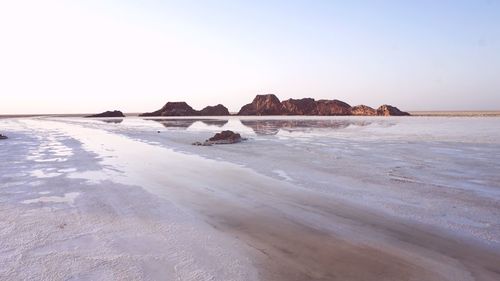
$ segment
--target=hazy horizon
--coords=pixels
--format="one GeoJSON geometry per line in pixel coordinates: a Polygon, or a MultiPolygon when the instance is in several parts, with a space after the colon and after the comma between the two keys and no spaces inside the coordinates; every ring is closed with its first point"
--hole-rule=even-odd
{"type": "Polygon", "coordinates": [[[89,113],[116,109],[125,112],[148,112],[158,109],[168,101],[185,101],[196,109],[221,103],[234,112],[260,94],[274,93],[282,100],[292,98],[338,99],[353,105],[364,104],[374,107],[384,104],[392,104],[406,111],[441,111],[500,110],[500,17],[500,1],[367,1],[224,1],[86,1],[82,3],[50,0],[46,1],[5,1],[0,4],[0,82],[0,114],[56,114],[89,113]]]}

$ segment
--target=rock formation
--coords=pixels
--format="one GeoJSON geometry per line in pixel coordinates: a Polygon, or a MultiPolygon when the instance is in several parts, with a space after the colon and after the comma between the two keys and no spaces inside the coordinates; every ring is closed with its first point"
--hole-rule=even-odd
{"type": "Polygon", "coordinates": [[[195,110],[185,102],[167,102],[162,108],[158,110],[153,112],[140,114],[139,116],[221,116],[230,115],[227,108],[221,104],[214,106],[208,106],[200,111],[195,110]]]}
{"type": "Polygon", "coordinates": [[[373,116],[377,115],[377,110],[375,110],[375,109],[365,105],[359,105],[351,108],[351,111],[352,115],[367,116],[373,116]]]}
{"type": "Polygon", "coordinates": [[[221,104],[219,104],[215,106],[208,106],[199,111],[199,115],[204,116],[225,116],[230,115],[230,114],[227,108],[221,104]]]}
{"type": "Polygon", "coordinates": [[[0,140],[4,139],[8,139],[8,137],[4,135],[0,134],[0,140]]]}
{"type": "Polygon", "coordinates": [[[238,113],[238,115],[281,115],[284,113],[282,105],[280,101],[275,95],[271,94],[265,95],[257,95],[251,103],[243,106],[238,113]]]}
{"type": "Polygon", "coordinates": [[[281,103],[284,111],[284,114],[291,115],[313,115],[314,112],[316,108],[316,102],[314,99],[310,98],[304,98],[302,99],[290,99],[286,100],[281,103]]]}
{"type": "MultiPolygon", "coordinates": [[[[385,116],[403,116],[409,114],[389,105],[383,105],[376,110],[366,105],[360,105],[353,107],[342,101],[334,99],[332,100],[315,100],[311,98],[293,99],[289,99],[282,102],[273,94],[268,94],[264,95],[257,95],[252,102],[243,106],[236,115],[255,115],[259,116],[268,115],[317,115],[326,116],[349,115],[372,116],[378,115],[385,116]]],[[[168,102],[160,109],[153,112],[140,114],[140,116],[228,116],[230,114],[227,108],[221,104],[213,106],[208,106],[199,111],[195,110],[185,102],[168,102]]]]}
{"type": "Polygon", "coordinates": [[[212,137],[202,143],[201,142],[197,142],[193,143],[193,145],[197,145],[208,146],[216,144],[231,144],[240,142],[245,139],[243,139],[240,134],[234,132],[229,130],[228,130],[217,133],[212,137]]]}
{"type": "Polygon", "coordinates": [[[121,111],[115,110],[113,111],[105,111],[105,112],[93,115],[85,116],[87,118],[95,118],[112,117],[125,117],[125,116],[121,111]]]}
{"type": "Polygon", "coordinates": [[[385,115],[383,116],[393,115],[398,116],[409,115],[408,113],[399,111],[397,108],[386,105],[381,106],[378,110],[372,108],[364,105],[360,105],[353,107],[343,101],[337,100],[315,100],[311,98],[295,99],[289,99],[282,102],[273,94],[269,94],[265,95],[257,95],[251,103],[242,107],[238,114],[239,115],[320,115],[325,116],[348,115],[361,115],[366,116],[385,115]]]}
{"type": "Polygon", "coordinates": [[[381,105],[377,110],[377,115],[382,116],[409,116],[410,114],[406,112],[401,111],[396,107],[394,107],[390,105],[381,105]]]}
{"type": "Polygon", "coordinates": [[[316,108],[314,112],[313,110],[313,115],[351,115],[351,106],[348,104],[344,102],[337,100],[319,100],[317,101],[316,102],[316,108]]]}
{"type": "Polygon", "coordinates": [[[193,116],[198,115],[196,111],[190,106],[185,102],[167,102],[162,108],[156,111],[149,113],[144,113],[139,116],[193,116]]]}
{"type": "Polygon", "coordinates": [[[208,139],[208,142],[215,143],[213,144],[221,143],[225,144],[226,143],[233,143],[240,142],[242,139],[240,134],[234,132],[229,130],[226,130],[216,134],[212,137],[208,139]]]}

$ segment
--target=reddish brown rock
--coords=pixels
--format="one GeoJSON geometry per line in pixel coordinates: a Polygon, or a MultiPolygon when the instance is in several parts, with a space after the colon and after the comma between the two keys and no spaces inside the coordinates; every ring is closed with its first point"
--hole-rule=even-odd
{"type": "Polygon", "coordinates": [[[282,105],[279,99],[275,95],[271,94],[265,95],[257,95],[251,103],[244,106],[239,111],[238,115],[281,115],[284,113],[282,105]]]}
{"type": "Polygon", "coordinates": [[[312,115],[351,115],[351,106],[348,104],[344,102],[337,100],[320,100],[316,101],[316,108],[312,113],[312,115]]]}
{"type": "Polygon", "coordinates": [[[382,116],[409,116],[410,114],[406,112],[401,111],[396,107],[394,107],[390,105],[381,105],[377,110],[377,115],[382,116]]]}
{"type": "MultiPolygon", "coordinates": [[[[348,104],[339,100],[320,100],[316,101],[312,98],[294,99],[289,99],[282,102],[273,94],[257,95],[252,102],[242,107],[237,115],[321,115],[325,116],[342,115],[354,115],[371,116],[375,115],[392,116],[403,116],[409,114],[389,105],[383,105],[376,110],[370,107],[363,105],[352,107],[348,104]]],[[[169,102],[164,106],[155,112],[141,114],[140,116],[226,116],[230,114],[227,108],[221,104],[214,106],[208,106],[200,111],[195,110],[185,102],[169,102]]],[[[118,116],[108,116],[112,118],[118,116]]]]}
{"type": "Polygon", "coordinates": [[[351,108],[351,111],[352,115],[367,116],[373,116],[377,115],[377,110],[375,110],[375,109],[365,105],[359,105],[351,108]]]}
{"type": "Polygon", "coordinates": [[[234,132],[229,130],[227,130],[216,134],[212,137],[202,143],[201,142],[197,142],[193,143],[193,145],[197,145],[208,146],[215,144],[231,144],[240,142],[245,139],[243,139],[240,134],[234,132]]]}
{"type": "Polygon", "coordinates": [[[312,115],[313,113],[316,109],[316,102],[314,99],[310,98],[304,98],[302,99],[289,99],[282,102],[283,113],[289,115],[312,115]]]}
{"type": "Polygon", "coordinates": [[[219,104],[215,106],[208,106],[199,111],[199,115],[204,116],[225,116],[230,115],[230,114],[227,108],[221,104],[219,104]]]}
{"type": "Polygon", "coordinates": [[[113,111],[106,111],[102,113],[93,115],[85,116],[87,118],[95,118],[112,117],[125,117],[125,116],[121,111],[115,110],[113,111]]]}
{"type": "Polygon", "coordinates": [[[257,95],[251,103],[242,107],[238,115],[351,115],[351,107],[347,103],[337,100],[320,100],[316,101],[310,98],[298,99],[290,99],[281,103],[275,95],[270,94],[268,95],[257,95]]]}
{"type": "Polygon", "coordinates": [[[213,142],[217,142],[224,141],[232,143],[241,141],[241,135],[232,131],[228,130],[216,134],[212,137],[208,139],[208,141],[213,142]]]}
{"type": "Polygon", "coordinates": [[[185,102],[167,102],[162,108],[154,112],[141,114],[140,116],[194,116],[199,115],[197,111],[196,111],[190,106],[185,102]]]}

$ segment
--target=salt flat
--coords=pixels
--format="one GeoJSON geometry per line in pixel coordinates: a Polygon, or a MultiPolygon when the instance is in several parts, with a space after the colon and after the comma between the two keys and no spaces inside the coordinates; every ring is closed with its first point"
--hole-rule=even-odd
{"type": "Polygon", "coordinates": [[[0,130],[11,138],[0,143],[0,240],[0,276],[7,280],[30,279],[61,280],[304,280],[498,280],[500,276],[500,195],[500,118],[434,117],[384,118],[378,117],[267,117],[214,119],[158,118],[94,119],[41,117],[0,120],[0,130]],[[202,141],[222,129],[235,130],[250,140],[238,144],[207,147],[191,146],[193,141],[202,141]]]}

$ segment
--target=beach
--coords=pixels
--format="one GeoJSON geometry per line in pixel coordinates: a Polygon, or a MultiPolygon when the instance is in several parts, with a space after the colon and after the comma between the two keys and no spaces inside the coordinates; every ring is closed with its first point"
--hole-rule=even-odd
{"type": "Polygon", "coordinates": [[[6,280],[32,279],[55,280],[288,280],[498,280],[500,276],[500,163],[497,158],[500,153],[500,118],[494,117],[267,117],[186,118],[139,117],[94,119],[71,117],[38,117],[1,119],[0,128],[10,139],[0,142],[0,217],[0,276],[6,280]],[[204,140],[225,128],[239,133],[248,140],[233,145],[194,146],[190,143],[204,140]]]}

